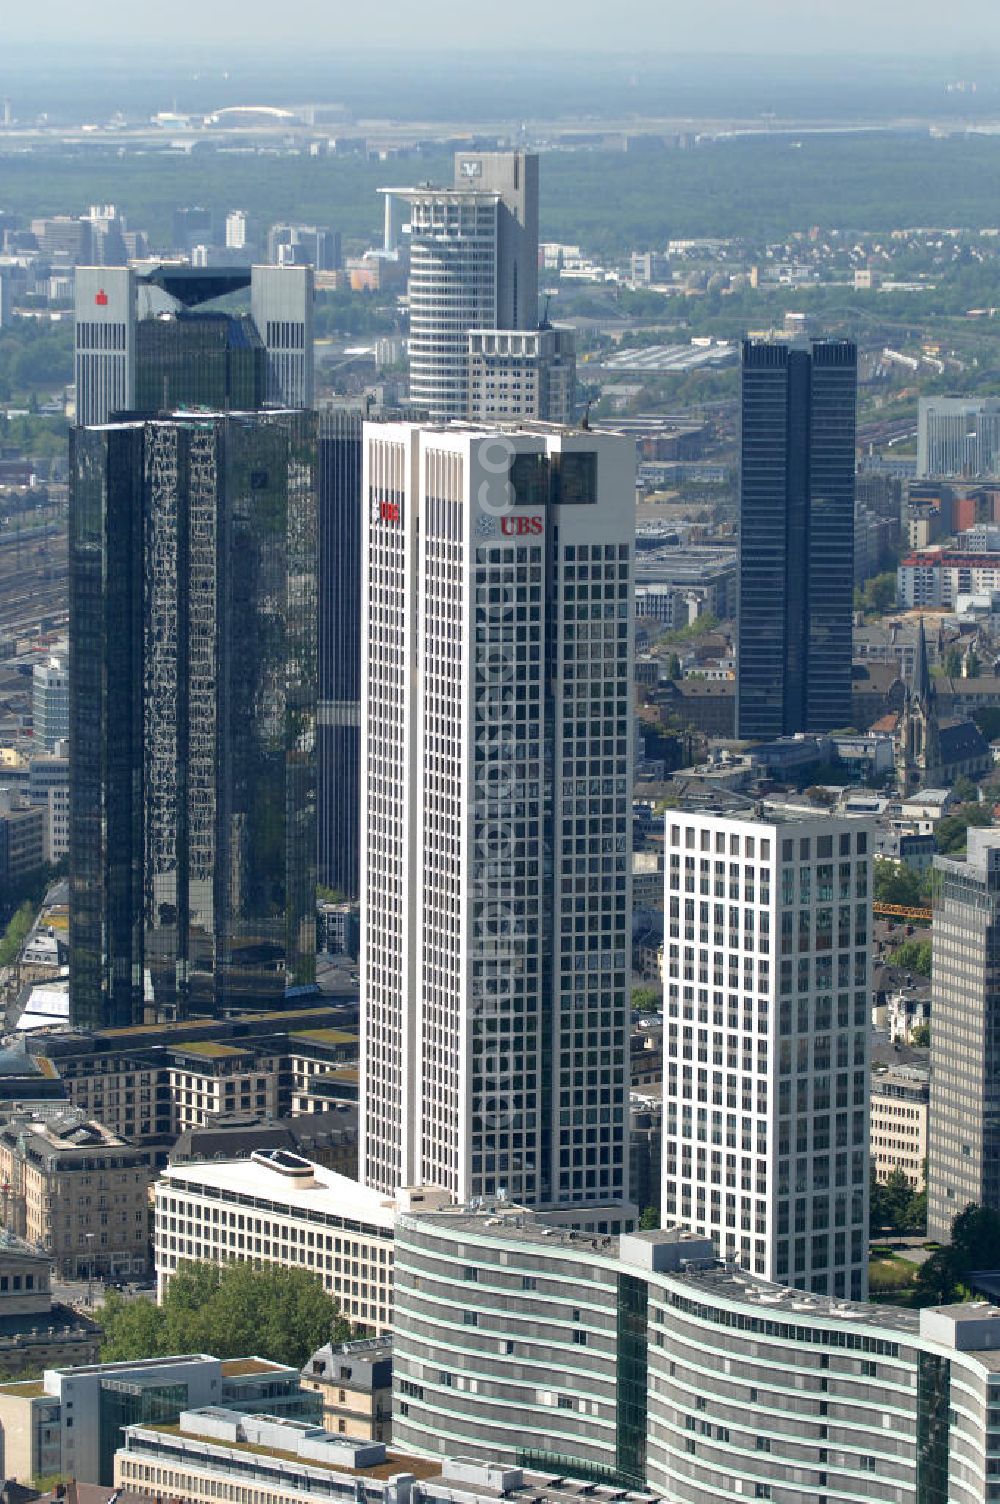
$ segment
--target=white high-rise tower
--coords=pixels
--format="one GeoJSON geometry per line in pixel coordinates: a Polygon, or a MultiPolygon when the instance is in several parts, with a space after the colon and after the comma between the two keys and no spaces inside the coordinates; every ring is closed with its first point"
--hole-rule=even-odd
{"type": "Polygon", "coordinates": [[[247,243],[247,231],[248,217],[246,211],[242,209],[234,209],[227,214],[225,224],[225,244],[228,249],[243,250],[247,243]]]}
{"type": "Polygon", "coordinates": [[[634,449],[620,436],[546,428],[498,430],[366,424],[363,618],[368,624],[362,687],[362,1115],[361,1179],[390,1194],[401,1185],[438,1185],[460,1200],[503,1192],[517,1202],[565,1210],[568,1220],[611,1230],[628,1218],[627,1141],[630,945],[632,565],[634,516],[634,449]]]}
{"type": "Polygon", "coordinates": [[[678,1221],[715,1240],[720,1254],[771,1280],[831,1296],[864,1299],[867,1292],[869,1144],[868,1096],[871,914],[871,831],[861,820],[768,807],[758,814],[671,810],[666,817],[662,1210],[665,1223],[678,1221]]]}
{"type": "Polygon", "coordinates": [[[436,421],[468,417],[470,409],[468,333],[478,330],[536,330],[538,326],[538,156],[524,152],[456,153],[454,187],[385,189],[390,201],[406,201],[410,207],[409,347],[410,400],[436,421]]]}
{"type": "Polygon", "coordinates": [[[105,423],[113,412],[132,409],[135,399],[135,357],[136,283],[135,272],[129,267],[78,267],[75,271],[75,311],[74,320],[76,408],[76,422],[81,425],[105,423]]]}

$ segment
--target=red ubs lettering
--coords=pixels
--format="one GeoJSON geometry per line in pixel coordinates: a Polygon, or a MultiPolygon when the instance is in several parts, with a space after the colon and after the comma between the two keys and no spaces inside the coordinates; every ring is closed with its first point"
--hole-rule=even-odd
{"type": "Polygon", "coordinates": [[[512,516],[501,517],[501,531],[508,536],[515,536],[533,534],[541,534],[543,530],[543,521],[542,517],[512,516]]]}
{"type": "Polygon", "coordinates": [[[399,507],[398,503],[383,500],[380,504],[380,518],[385,521],[395,522],[399,522],[399,507]]]}

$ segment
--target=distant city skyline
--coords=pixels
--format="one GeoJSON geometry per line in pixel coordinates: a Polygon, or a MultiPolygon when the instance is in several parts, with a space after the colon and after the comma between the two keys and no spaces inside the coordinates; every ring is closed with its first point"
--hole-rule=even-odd
{"type": "MultiPolygon", "coordinates": [[[[609,14],[604,6],[551,0],[542,10],[524,0],[511,0],[504,10],[504,49],[532,48],[571,37],[573,50],[627,53],[632,50],[673,52],[770,54],[953,55],[966,48],[981,52],[1000,46],[995,7],[990,0],[958,0],[948,9],[947,36],[942,36],[941,9],[927,0],[882,0],[874,7],[862,0],[839,0],[837,6],[803,5],[800,0],[762,0],[753,8],[737,0],[708,0],[683,12],[644,0],[630,10],[628,26],[608,26],[609,14]]],[[[172,37],[183,38],[186,52],[198,43],[230,42],[240,52],[256,44],[271,50],[306,40],[321,51],[325,40],[340,53],[345,46],[383,52],[402,46],[453,50],[493,50],[498,38],[492,23],[476,24],[475,14],[454,0],[435,0],[417,10],[393,0],[381,9],[378,28],[372,28],[366,12],[343,12],[333,24],[329,8],[319,0],[305,0],[281,18],[280,36],[275,35],[273,7],[265,0],[244,0],[235,31],[231,7],[219,0],[177,0],[172,9],[172,37]]],[[[51,0],[45,47],[112,40],[117,48],[157,37],[160,28],[129,0],[107,0],[99,9],[82,10],[68,0],[51,0]]],[[[5,45],[39,44],[36,18],[25,11],[6,17],[5,45]]]]}

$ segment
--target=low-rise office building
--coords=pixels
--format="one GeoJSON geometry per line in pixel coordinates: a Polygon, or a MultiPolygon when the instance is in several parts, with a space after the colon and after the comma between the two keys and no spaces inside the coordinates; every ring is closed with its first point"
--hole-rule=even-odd
{"type": "Polygon", "coordinates": [[[358,1057],[358,1037],[356,1032],[333,1028],[315,1028],[293,1033],[289,1036],[288,1051],[288,1067],[290,1074],[293,1112],[299,1110],[293,1105],[299,1097],[309,1093],[311,1084],[316,1079],[343,1065],[356,1066],[358,1057]]]}
{"type": "Polygon", "coordinates": [[[0,1385],[0,1444],[4,1476],[29,1485],[35,1477],[66,1474],[85,1484],[111,1484],[114,1480],[114,1457],[124,1438],[124,1427],[143,1420],[174,1424],[189,1406],[219,1404],[244,1413],[266,1412],[313,1422],[319,1415],[319,1401],[301,1388],[297,1369],[256,1357],[225,1360],[202,1354],[47,1369],[41,1379],[0,1385]]]}
{"type": "Polygon", "coordinates": [[[178,1044],[172,1052],[173,1058],[167,1069],[167,1084],[174,1111],[172,1127],[179,1133],[192,1126],[199,1126],[221,1113],[251,1110],[261,1115],[274,1117],[278,1110],[278,1054],[228,1042],[205,1040],[178,1044]]]}
{"type": "Polygon", "coordinates": [[[169,1163],[175,1164],[247,1158],[254,1152],[285,1149],[350,1178],[356,1178],[358,1153],[358,1115],[356,1106],[341,1105],[299,1117],[269,1118],[240,1113],[219,1115],[202,1126],[189,1128],[180,1134],[169,1154],[169,1163]]]}
{"type": "Polygon", "coordinates": [[[348,1106],[357,1113],[359,1105],[359,1067],[356,1061],[337,1064],[311,1075],[306,1084],[295,1091],[292,1098],[292,1114],[296,1117],[327,1113],[348,1106]]]}
{"type": "Polygon", "coordinates": [[[155,1258],[159,1296],[163,1295],[179,1262],[188,1259],[222,1262],[237,1259],[296,1266],[317,1272],[346,1319],[356,1328],[378,1335],[392,1328],[394,1226],[398,1207],[433,1207],[447,1201],[445,1193],[430,1190],[403,1192],[398,1202],[285,1150],[252,1154],[249,1160],[168,1166],[155,1190],[155,1258]]]}
{"type": "Polygon", "coordinates": [[[70,1279],[145,1275],[148,1269],[150,1233],[148,1191],[153,1177],[148,1150],[130,1144],[107,1127],[70,1110],[50,1115],[13,1115],[0,1130],[0,1206],[5,1224],[19,1236],[48,1251],[60,1276],[70,1279]]]}
{"type": "Polygon", "coordinates": [[[323,1404],[322,1418],[324,1427],[332,1433],[376,1441],[389,1441],[391,1436],[392,1341],[390,1336],[339,1344],[328,1343],[314,1352],[302,1370],[302,1387],[319,1395],[323,1404]]]}
{"type": "Polygon", "coordinates": [[[749,1497],[784,1504],[930,1504],[977,1504],[1000,1496],[1000,1438],[988,1425],[1000,1402],[1000,1312],[983,1304],[910,1312],[821,1296],[772,1284],[713,1257],[711,1242],[676,1228],[604,1238],[566,1232],[519,1208],[499,1204],[474,1210],[460,1207],[397,1220],[394,1441],[416,1456],[462,1455],[650,1491],[674,1504],[744,1504],[749,1497]]]}
{"type": "Polygon", "coordinates": [[[264,1416],[249,1419],[217,1406],[183,1413],[176,1427],[130,1425],[115,1461],[115,1479],[126,1500],[136,1496],[180,1498],[195,1504],[286,1504],[290,1498],[306,1504],[468,1504],[577,1504],[585,1494],[588,1504],[656,1504],[651,1494],[576,1482],[567,1476],[478,1462],[467,1457],[429,1461],[388,1452],[384,1444],[359,1441],[264,1416]]]}
{"type": "Polygon", "coordinates": [[[44,864],[46,856],[47,813],[41,806],[30,805],[20,794],[10,789],[0,787],[0,881],[7,882],[39,870],[44,864]]]}
{"type": "Polygon", "coordinates": [[[354,1504],[361,1497],[384,1504],[407,1504],[416,1478],[407,1459],[388,1456],[384,1444],[333,1435],[319,1427],[272,1415],[248,1416],[220,1405],[182,1412],[176,1427],[130,1425],[115,1459],[115,1484],[135,1491],[183,1498],[191,1504],[242,1504],[249,1498],[256,1504],[285,1504],[288,1499],[354,1504]]]}
{"type": "Polygon", "coordinates": [[[29,763],[28,798],[31,804],[42,808],[45,816],[45,862],[55,864],[69,853],[69,758],[65,755],[34,755],[29,763]]]}
{"type": "Polygon", "coordinates": [[[871,1153],[878,1180],[884,1184],[895,1171],[902,1170],[914,1191],[924,1189],[927,1148],[927,1125],[930,1087],[928,1067],[912,1065],[900,1065],[873,1073],[870,1088],[871,1116],[870,1133],[871,1153]]]}
{"type": "Polygon", "coordinates": [[[218,1114],[288,1115],[294,1111],[293,1099],[312,1065],[326,1070],[331,1060],[357,1059],[356,992],[315,1006],[271,1015],[252,1014],[219,1019],[197,1019],[130,1029],[63,1032],[30,1038],[28,1047],[57,1074],[72,1105],[130,1139],[156,1147],[165,1161],[167,1147],[187,1128],[201,1127],[218,1114]]]}
{"type": "Polygon", "coordinates": [[[53,1300],[51,1289],[51,1262],[48,1256],[6,1232],[0,1234],[0,1372],[13,1376],[58,1364],[93,1362],[98,1356],[102,1333],[97,1323],[67,1306],[53,1300]]]}

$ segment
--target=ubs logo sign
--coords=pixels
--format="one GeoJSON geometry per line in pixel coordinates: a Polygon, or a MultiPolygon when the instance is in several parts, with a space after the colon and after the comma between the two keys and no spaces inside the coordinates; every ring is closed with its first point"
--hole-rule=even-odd
{"type": "Polygon", "coordinates": [[[398,503],[385,500],[380,501],[379,514],[380,520],[385,522],[398,523],[400,519],[400,508],[398,503]]]}
{"type": "Polygon", "coordinates": [[[507,536],[522,536],[542,534],[544,526],[543,518],[538,516],[508,515],[500,518],[500,524],[503,534],[507,536]]]}

